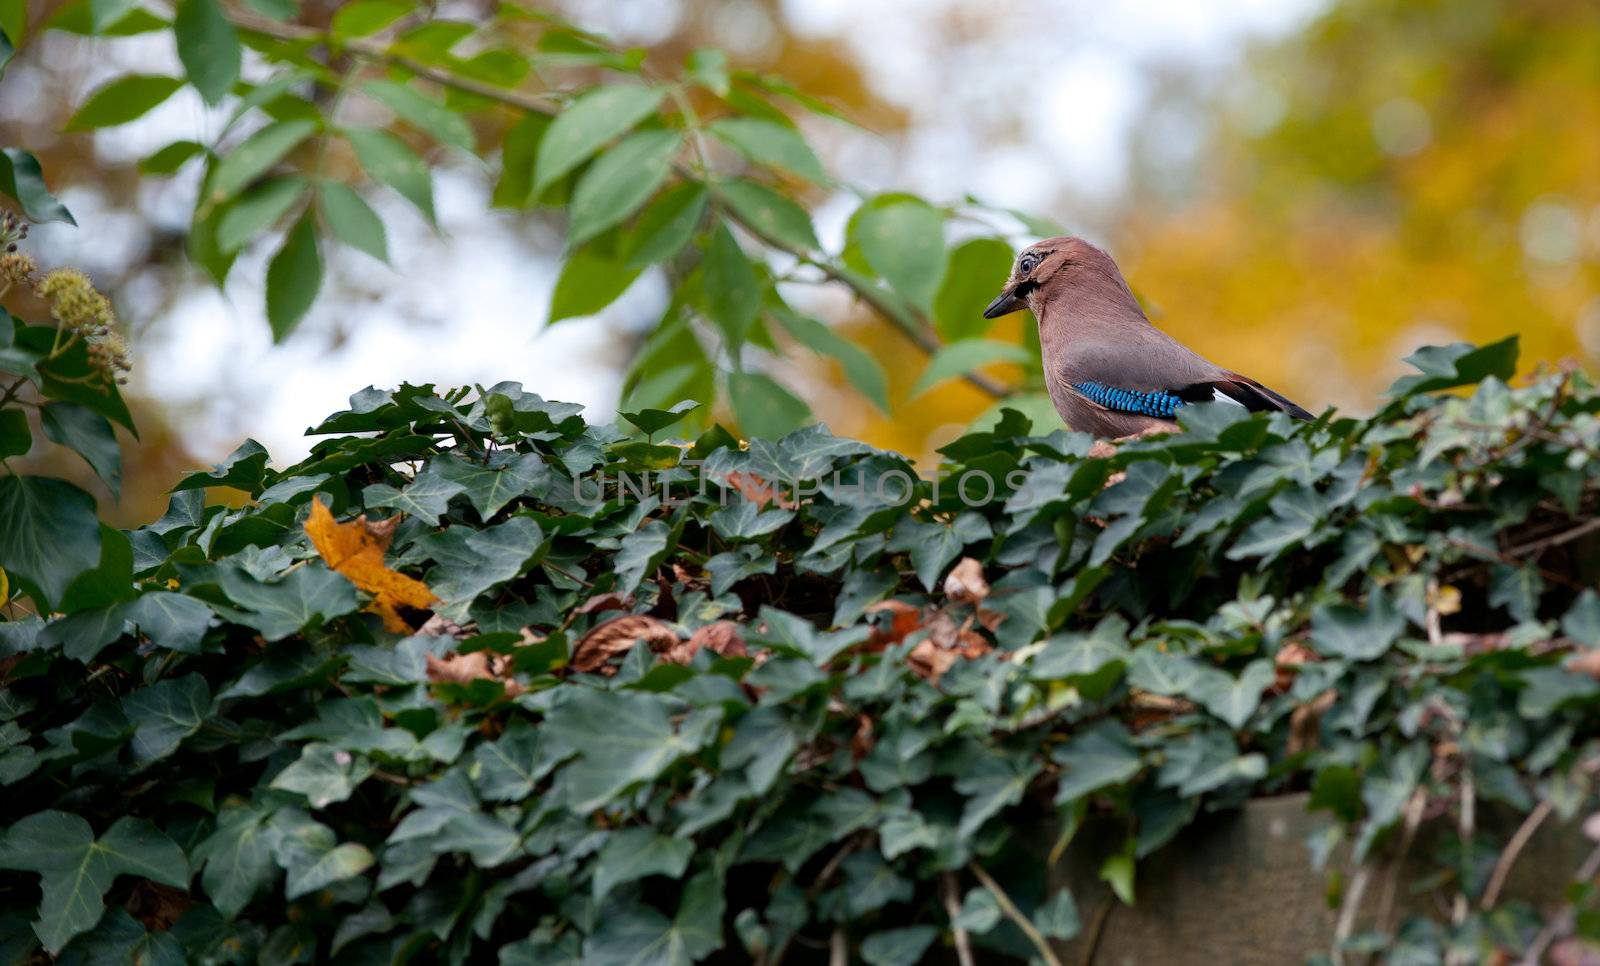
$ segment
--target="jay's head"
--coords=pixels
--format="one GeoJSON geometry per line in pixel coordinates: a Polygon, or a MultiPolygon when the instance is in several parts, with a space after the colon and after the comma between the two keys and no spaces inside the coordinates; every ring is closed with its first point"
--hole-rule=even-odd
{"type": "Polygon", "coordinates": [[[1042,300],[1049,291],[1065,288],[1112,286],[1123,291],[1127,290],[1119,269],[1108,254],[1085,240],[1070,236],[1059,236],[1037,242],[1020,252],[1002,293],[983,311],[984,318],[993,319],[1024,308],[1032,308],[1038,316],[1042,300]]]}

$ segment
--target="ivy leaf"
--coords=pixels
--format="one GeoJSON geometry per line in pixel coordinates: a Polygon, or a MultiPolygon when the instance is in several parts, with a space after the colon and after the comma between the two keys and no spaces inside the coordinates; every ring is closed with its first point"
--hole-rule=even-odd
{"type": "Polygon", "coordinates": [[[614,564],[618,578],[618,592],[625,594],[631,593],[642,581],[648,577],[675,546],[680,531],[680,527],[670,527],[662,520],[651,520],[642,527],[624,537],[614,560],[614,564]]]}
{"type": "Polygon", "coordinates": [[[204,601],[183,594],[165,591],[145,592],[129,605],[124,613],[155,646],[187,654],[199,654],[201,642],[212,621],[213,611],[204,601]]]}
{"type": "Polygon", "coordinates": [[[955,787],[958,792],[968,797],[956,833],[964,839],[976,834],[987,820],[1006,808],[1019,802],[1041,767],[1038,761],[988,755],[976,759],[956,777],[955,787]]]}
{"type": "Polygon", "coordinates": [[[361,874],[375,862],[369,849],[357,843],[338,843],[333,831],[297,809],[286,808],[278,811],[270,820],[275,839],[274,852],[276,860],[287,872],[285,899],[292,900],[361,874]]]}
{"type": "Polygon", "coordinates": [[[940,930],[926,924],[876,932],[866,938],[861,945],[861,957],[872,966],[913,966],[924,961],[923,957],[940,930]]]}
{"type": "Polygon", "coordinates": [[[183,83],[181,79],[161,75],[131,74],[113,80],[96,89],[64,126],[65,131],[88,130],[124,124],[142,116],[169,98],[183,83]]]}
{"type": "Polygon", "coordinates": [[[672,879],[681,878],[695,850],[694,842],[664,835],[651,828],[623,828],[608,836],[595,863],[592,894],[596,902],[602,901],[615,886],[653,875],[664,875],[672,879]]]}
{"type": "Polygon", "coordinates": [[[225,616],[255,628],[268,641],[280,640],[296,633],[316,621],[323,621],[354,612],[358,605],[354,587],[348,580],[317,564],[293,570],[281,579],[271,583],[259,581],[233,568],[222,569],[219,574],[221,586],[234,607],[226,608],[225,616]]]}
{"type": "Polygon", "coordinates": [[[469,527],[455,526],[422,539],[419,544],[438,564],[428,576],[429,586],[445,605],[435,611],[447,615],[463,615],[475,599],[492,588],[516,577],[537,563],[549,548],[549,539],[535,522],[525,517],[516,517],[478,532],[469,527]]]}
{"type": "Polygon", "coordinates": [[[647,692],[615,693],[584,690],[549,710],[540,734],[579,757],[558,772],[558,784],[566,790],[565,803],[573,812],[586,813],[607,803],[615,795],[640,782],[649,781],[682,756],[698,751],[714,733],[719,716],[692,714],[675,729],[671,717],[678,709],[677,701],[647,692]]]}
{"type": "Polygon", "coordinates": [[[654,112],[665,95],[662,89],[632,85],[609,85],[595,88],[580,96],[557,117],[541,139],[536,161],[533,193],[536,197],[547,187],[585,161],[607,142],[624,133],[654,112]]]}
{"type": "Polygon", "coordinates": [[[1371,593],[1368,606],[1363,610],[1346,604],[1321,605],[1313,612],[1311,634],[1312,648],[1326,657],[1340,657],[1352,660],[1373,660],[1386,652],[1405,630],[1407,622],[1403,615],[1394,610],[1386,595],[1376,589],[1371,593]]]}
{"type": "Polygon", "coordinates": [[[1600,597],[1592,590],[1587,589],[1578,595],[1577,600],[1563,617],[1561,625],[1564,632],[1583,646],[1589,648],[1600,648],[1600,597]]]}
{"type": "Polygon", "coordinates": [[[274,858],[276,832],[266,824],[270,814],[253,805],[226,808],[219,814],[215,831],[194,850],[194,861],[204,863],[202,883],[207,897],[224,916],[231,918],[237,915],[270,880],[275,869],[274,858]]]}
{"type": "Polygon", "coordinates": [[[46,189],[40,164],[33,154],[19,148],[6,148],[0,151],[0,192],[15,200],[28,220],[35,223],[60,221],[73,225],[77,224],[69,211],[46,189]]]}
{"type": "Polygon", "coordinates": [[[323,267],[313,214],[308,211],[288,234],[282,247],[269,264],[266,279],[266,307],[275,342],[282,342],[300,321],[315,300],[322,281],[323,267]]]}
{"type": "Polygon", "coordinates": [[[1456,343],[1445,346],[1425,346],[1404,360],[1419,370],[1420,374],[1401,377],[1392,384],[1387,393],[1391,398],[1395,398],[1475,384],[1492,377],[1505,381],[1514,377],[1519,353],[1519,338],[1512,336],[1481,348],[1468,343],[1456,343]]]}
{"type": "Polygon", "coordinates": [[[820,185],[828,182],[828,176],[817,157],[798,132],[791,127],[771,121],[752,117],[727,117],[713,122],[708,129],[710,133],[755,163],[785,171],[820,185]]]}
{"type": "Polygon", "coordinates": [[[236,31],[217,0],[178,0],[173,26],[179,57],[191,81],[208,105],[216,105],[226,96],[240,76],[242,52],[236,31]]]}
{"type": "Polygon", "coordinates": [[[373,767],[365,758],[360,758],[326,743],[312,741],[301,748],[300,756],[275,776],[271,783],[272,788],[300,794],[314,807],[320,809],[349,798],[355,788],[371,774],[373,767]]]}
{"type": "Polygon", "coordinates": [[[201,674],[190,674],[180,678],[160,681],[128,694],[120,701],[123,712],[135,728],[131,746],[135,762],[146,764],[171,755],[187,737],[195,733],[208,717],[211,699],[210,690],[201,674]]]}
{"type": "Polygon", "coordinates": [[[432,527],[439,526],[439,517],[445,513],[451,499],[465,490],[463,484],[447,478],[442,464],[431,464],[401,489],[385,484],[373,484],[365,488],[362,495],[363,504],[370,508],[390,508],[413,515],[432,527]]]}
{"type": "Polygon", "coordinates": [[[511,501],[534,490],[549,479],[551,470],[540,455],[497,452],[483,465],[453,458],[439,458],[432,464],[446,481],[460,485],[460,491],[485,522],[511,501]]]}
{"type": "Polygon", "coordinates": [[[648,130],[631,135],[597,159],[577,183],[569,208],[571,220],[568,243],[577,246],[626,219],[649,199],[670,173],[672,161],[682,144],[682,135],[674,131],[648,130]]]}
{"type": "Polygon", "coordinates": [[[1263,659],[1251,662],[1237,680],[1222,670],[1205,668],[1189,690],[1188,695],[1214,715],[1226,722],[1236,730],[1241,730],[1260,703],[1264,691],[1273,683],[1275,673],[1272,661],[1263,659]]]}
{"type": "Polygon", "coordinates": [[[82,572],[94,569],[100,559],[101,540],[94,499],[70,483],[45,477],[20,475],[0,476],[0,566],[29,594],[36,597],[40,611],[47,611],[62,598],[71,582],[82,572]]]}
{"type": "Polygon", "coordinates": [[[1066,805],[1103,788],[1129,781],[1144,767],[1140,754],[1134,747],[1126,728],[1118,722],[1107,722],[1078,733],[1051,756],[1063,770],[1055,801],[1057,805],[1066,805]]]}
{"type": "Polygon", "coordinates": [[[720,948],[723,943],[722,922],[725,906],[722,881],[710,872],[703,872],[690,879],[684,888],[676,915],[671,921],[652,907],[636,902],[608,904],[601,912],[597,929],[584,941],[582,962],[600,962],[622,966],[689,966],[720,948]]]}
{"type": "Polygon", "coordinates": [[[26,413],[23,409],[0,409],[0,459],[23,455],[31,449],[33,440],[26,413]]]}
{"type": "Polygon", "coordinates": [[[34,930],[49,953],[58,953],[73,937],[91,929],[104,913],[103,896],[118,875],[133,875],[179,889],[187,888],[190,871],[182,850],[146,820],[121,817],[98,840],[83,817],[49,809],[16,821],[0,836],[0,867],[40,873],[43,896],[34,930]]]}

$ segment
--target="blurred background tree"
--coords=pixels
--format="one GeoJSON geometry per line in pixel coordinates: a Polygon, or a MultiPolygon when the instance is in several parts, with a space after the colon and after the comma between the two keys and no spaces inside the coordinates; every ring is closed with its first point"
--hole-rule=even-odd
{"type": "MultiPolygon", "coordinates": [[[[860,199],[910,187],[946,213],[950,261],[928,312],[941,340],[991,340],[1031,351],[1026,318],[988,328],[966,308],[986,301],[1004,269],[1003,245],[1016,246],[1048,226],[963,203],[969,192],[1000,208],[1024,208],[1111,247],[1159,323],[1199,349],[1308,401],[1364,410],[1398,358],[1418,344],[1521,332],[1528,361],[1600,353],[1600,12],[1587,0],[1196,2],[1141,0],[1109,10],[1078,0],[991,3],[702,0],[603,3],[571,0],[548,9],[628,50],[650,77],[705,77],[687,89],[691,107],[708,117],[781,106],[839,182],[760,176],[808,205],[822,249],[869,276],[884,274],[846,240],[860,199]],[[784,77],[850,121],[811,112],[777,88],[719,87],[722,65],[693,55],[706,46],[726,51],[728,69],[784,77]]],[[[62,130],[105,81],[131,73],[184,76],[170,30],[135,31],[173,13],[165,3],[2,3],[30,24],[0,86],[0,143],[34,148],[54,188],[91,231],[51,226],[34,232],[41,260],[82,264],[132,325],[135,376],[129,392],[146,436],[123,499],[124,519],[147,519],[178,467],[216,458],[249,434],[286,459],[306,449],[297,432],[364,384],[520,380],[548,397],[581,401],[601,421],[618,405],[710,393],[715,380],[646,383],[707,343],[651,337],[672,314],[674,284],[652,269],[606,307],[548,324],[568,234],[563,210],[508,204],[500,149],[519,119],[386,66],[333,57],[335,75],[304,91],[315,109],[347,125],[388,127],[432,166],[436,230],[423,211],[392,191],[363,192],[385,225],[386,268],[361,251],[324,244],[318,297],[285,340],[274,344],[265,311],[267,267],[294,221],[286,215],[244,247],[220,295],[186,252],[203,167],[160,150],[185,139],[211,145],[231,117],[185,87],[139,120],[101,130],[62,130]],[[419,89],[468,120],[472,154],[451,143],[461,127],[397,114],[381,97],[340,95],[341,80],[419,89]]],[[[716,416],[764,433],[805,417],[920,457],[994,406],[990,394],[957,379],[918,392],[929,356],[862,300],[780,255],[766,260],[786,300],[822,327],[767,312],[767,336],[740,350],[738,365],[773,378],[786,395],[719,392],[716,416]],[[859,344],[871,362],[833,340],[859,344]]],[[[508,31],[505,45],[474,38],[447,57],[482,82],[531,91],[597,81],[608,65],[579,33],[484,3],[446,4],[429,14],[436,26],[383,18],[410,5],[257,2],[224,8],[255,23],[278,16],[316,32],[374,17],[373,37],[434,57],[459,23],[508,31]],[[534,49],[526,77],[500,48],[534,49]]],[[[287,157],[273,176],[320,172],[359,184],[362,158],[336,138],[326,152],[307,145],[287,157]]],[[[244,79],[259,83],[296,44],[245,31],[244,79]]],[[[984,368],[993,380],[1026,385],[1029,370],[1002,362],[984,368]]],[[[769,251],[741,232],[750,255],[769,251]]],[[[972,359],[1009,358],[993,346],[972,359]]]]}

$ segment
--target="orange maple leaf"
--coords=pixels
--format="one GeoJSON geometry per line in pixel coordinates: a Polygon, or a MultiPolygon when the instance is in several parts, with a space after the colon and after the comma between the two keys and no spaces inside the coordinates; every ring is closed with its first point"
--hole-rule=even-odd
{"type": "Polygon", "coordinates": [[[314,498],[304,528],[312,543],[328,566],[348,579],[358,588],[372,595],[368,610],[381,616],[385,629],[397,633],[409,633],[414,629],[399,615],[399,606],[421,609],[430,607],[437,599],[424,582],[389,569],[383,560],[392,539],[399,517],[370,523],[364,515],[346,523],[338,523],[320,498],[314,498]]]}

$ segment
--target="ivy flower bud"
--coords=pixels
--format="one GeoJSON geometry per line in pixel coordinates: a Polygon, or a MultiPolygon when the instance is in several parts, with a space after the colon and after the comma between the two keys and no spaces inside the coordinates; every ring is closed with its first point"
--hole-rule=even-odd
{"type": "Polygon", "coordinates": [[[18,243],[26,238],[29,230],[29,224],[11,211],[0,212],[0,252],[7,253],[16,253],[18,243]]]}

